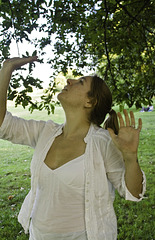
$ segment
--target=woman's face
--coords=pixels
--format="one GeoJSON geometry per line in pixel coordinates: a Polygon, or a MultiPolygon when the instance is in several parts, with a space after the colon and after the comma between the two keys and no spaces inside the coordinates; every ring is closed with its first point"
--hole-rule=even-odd
{"type": "Polygon", "coordinates": [[[69,106],[85,108],[90,108],[90,101],[87,94],[90,90],[92,78],[93,77],[87,76],[83,77],[81,77],[78,79],[77,80],[73,79],[67,79],[67,84],[64,88],[58,95],[58,99],[61,103],[63,106],[67,104],[69,106]]]}

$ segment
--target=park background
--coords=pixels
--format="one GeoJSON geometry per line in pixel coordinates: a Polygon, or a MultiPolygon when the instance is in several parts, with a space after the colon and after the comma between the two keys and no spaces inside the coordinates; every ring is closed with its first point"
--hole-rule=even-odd
{"type": "MultiPolygon", "coordinates": [[[[8,91],[8,109],[15,115],[28,119],[46,120],[51,119],[61,124],[65,119],[61,108],[58,104],[55,95],[65,83],[67,77],[77,77],[89,73],[95,72],[107,82],[112,92],[114,103],[114,108],[121,111],[126,107],[128,111],[133,110],[137,120],[140,116],[144,124],[140,135],[139,156],[139,163],[146,174],[147,182],[147,189],[144,200],[138,203],[129,202],[121,199],[116,192],[115,208],[118,220],[118,240],[155,240],[154,215],[154,181],[155,131],[154,127],[155,111],[149,112],[140,112],[141,108],[148,105],[153,105],[155,110],[155,64],[155,37],[154,33],[155,11],[155,0],[105,0],[101,1],[91,0],[0,0],[0,67],[5,59],[16,56],[20,57],[34,55],[38,55],[40,61],[14,72],[8,91]]],[[[21,205],[30,188],[30,163],[33,152],[32,148],[16,145],[0,140],[0,236],[0,240],[13,240],[17,239],[24,240],[28,239],[17,220],[17,216],[21,205]]]]}

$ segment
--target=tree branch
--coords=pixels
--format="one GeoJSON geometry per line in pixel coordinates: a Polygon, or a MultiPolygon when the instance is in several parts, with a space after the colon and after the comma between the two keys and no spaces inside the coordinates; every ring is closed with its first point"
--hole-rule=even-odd
{"type": "MultiPolygon", "coordinates": [[[[148,32],[153,33],[150,29],[146,28],[146,26],[144,26],[144,24],[140,22],[137,18],[137,17],[140,13],[146,6],[146,4],[143,5],[139,11],[136,16],[134,16],[129,12],[125,6],[126,5],[122,5],[119,1],[120,0],[116,0],[116,1],[120,8],[122,8],[127,15],[132,19],[132,22],[129,24],[131,24],[135,21],[141,24],[143,28],[147,30],[148,32]]],[[[151,0],[144,2],[147,3],[149,2],[150,4],[150,1],[151,0]]]]}
{"type": "Polygon", "coordinates": [[[106,28],[107,30],[107,25],[108,11],[107,2],[108,1],[104,0],[104,4],[106,12],[104,23],[104,34],[105,50],[106,54],[108,63],[108,67],[107,65],[105,73],[105,78],[107,77],[107,73],[109,69],[111,76],[113,80],[113,82],[115,89],[117,88],[115,82],[115,80],[113,74],[111,70],[111,63],[110,59],[109,54],[107,43],[107,33],[106,28]]]}

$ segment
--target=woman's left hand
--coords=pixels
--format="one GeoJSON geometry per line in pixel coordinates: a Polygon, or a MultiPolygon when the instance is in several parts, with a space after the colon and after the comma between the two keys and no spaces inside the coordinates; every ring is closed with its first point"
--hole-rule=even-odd
{"type": "Polygon", "coordinates": [[[133,156],[137,155],[138,148],[139,142],[139,136],[142,126],[142,121],[140,117],[138,120],[138,126],[139,127],[135,128],[135,119],[134,115],[132,111],[130,111],[130,118],[127,112],[127,110],[124,110],[125,122],[120,112],[118,114],[117,113],[120,126],[118,135],[115,135],[112,129],[108,128],[108,130],[113,141],[116,146],[122,153],[124,157],[128,155],[133,155],[133,156]]]}

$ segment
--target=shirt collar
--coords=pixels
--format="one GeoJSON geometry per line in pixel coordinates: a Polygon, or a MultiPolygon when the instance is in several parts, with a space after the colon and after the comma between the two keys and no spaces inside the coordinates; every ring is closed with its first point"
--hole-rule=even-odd
{"type": "Polygon", "coordinates": [[[88,132],[85,138],[84,137],[84,142],[87,143],[88,143],[89,140],[92,135],[93,130],[94,128],[94,124],[92,122],[89,128],[88,132]]]}
{"type": "MultiPolygon", "coordinates": [[[[88,143],[89,140],[92,135],[93,129],[94,129],[94,125],[95,124],[91,123],[88,131],[86,137],[85,135],[84,142],[87,143],[88,143]]],[[[64,124],[61,124],[57,130],[56,135],[55,133],[55,137],[56,137],[61,134],[64,126],[64,124]]]]}

